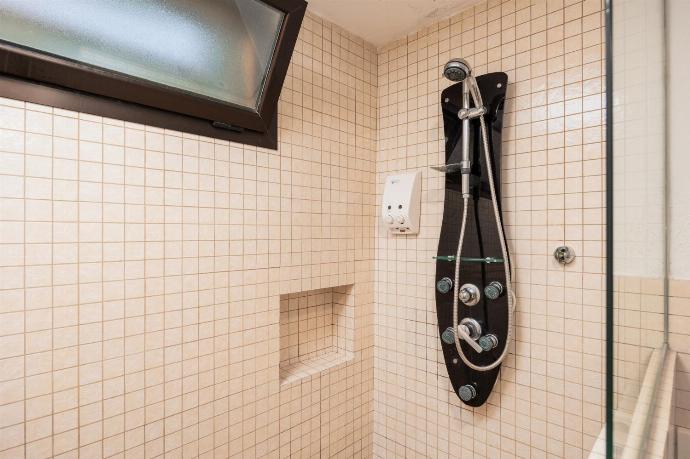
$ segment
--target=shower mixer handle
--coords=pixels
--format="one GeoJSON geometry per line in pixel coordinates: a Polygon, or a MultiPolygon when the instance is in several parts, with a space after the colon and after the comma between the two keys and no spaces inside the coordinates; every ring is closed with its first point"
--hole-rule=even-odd
{"type": "Polygon", "coordinates": [[[468,343],[477,353],[481,353],[483,349],[477,341],[481,336],[481,325],[474,319],[465,317],[457,327],[458,337],[468,343]]]}

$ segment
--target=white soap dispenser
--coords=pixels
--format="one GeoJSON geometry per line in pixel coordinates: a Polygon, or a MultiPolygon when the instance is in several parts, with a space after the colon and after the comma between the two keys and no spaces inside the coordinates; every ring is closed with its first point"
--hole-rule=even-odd
{"type": "Polygon", "coordinates": [[[387,176],[385,184],[382,201],[382,218],[384,223],[391,233],[398,234],[417,234],[419,231],[419,225],[421,201],[421,174],[418,170],[417,172],[405,173],[387,176]]]}

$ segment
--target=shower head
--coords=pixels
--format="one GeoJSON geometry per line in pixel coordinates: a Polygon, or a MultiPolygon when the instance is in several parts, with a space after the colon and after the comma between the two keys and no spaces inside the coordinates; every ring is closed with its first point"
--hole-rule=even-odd
{"type": "Polygon", "coordinates": [[[460,58],[452,58],[444,67],[443,76],[449,80],[455,82],[460,82],[464,80],[467,76],[471,74],[471,69],[469,64],[464,59],[460,58]]]}

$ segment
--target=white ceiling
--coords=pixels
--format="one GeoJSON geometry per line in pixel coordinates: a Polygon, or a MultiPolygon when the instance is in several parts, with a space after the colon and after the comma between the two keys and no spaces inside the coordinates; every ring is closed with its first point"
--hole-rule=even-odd
{"type": "Polygon", "coordinates": [[[308,0],[310,11],[332,22],[377,46],[383,45],[412,33],[424,26],[448,17],[475,3],[478,0],[308,0]]]}

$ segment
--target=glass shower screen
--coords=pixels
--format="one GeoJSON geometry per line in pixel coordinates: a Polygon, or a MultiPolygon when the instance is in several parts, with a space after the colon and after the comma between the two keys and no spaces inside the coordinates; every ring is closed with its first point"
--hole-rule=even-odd
{"type": "Polygon", "coordinates": [[[219,101],[236,105],[256,111],[259,104],[285,13],[257,0],[196,1],[192,0],[61,0],[57,2],[46,0],[0,0],[0,39],[39,52],[64,58],[93,67],[142,79],[219,101]]]}
{"type": "Polygon", "coordinates": [[[607,140],[607,230],[607,387],[607,458],[652,458],[648,434],[658,394],[657,390],[668,347],[668,293],[666,129],[665,32],[665,0],[610,0],[607,4],[608,57],[607,62],[608,131],[607,140]]]}

